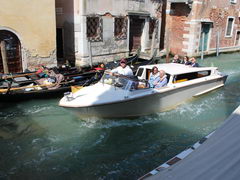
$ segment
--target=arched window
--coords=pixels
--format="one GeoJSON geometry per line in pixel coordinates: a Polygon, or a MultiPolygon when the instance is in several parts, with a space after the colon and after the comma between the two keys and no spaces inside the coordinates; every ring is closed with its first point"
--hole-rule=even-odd
{"type": "MultiPolygon", "coordinates": [[[[17,36],[13,33],[9,31],[5,30],[0,30],[0,44],[2,40],[3,41],[5,42],[6,53],[7,57],[7,62],[8,68],[10,73],[22,72],[22,66],[21,49],[21,45],[19,40],[17,36]]],[[[0,73],[3,73],[3,65],[1,51],[0,52],[0,73]]],[[[0,48],[1,50],[1,46],[0,48]]]]}

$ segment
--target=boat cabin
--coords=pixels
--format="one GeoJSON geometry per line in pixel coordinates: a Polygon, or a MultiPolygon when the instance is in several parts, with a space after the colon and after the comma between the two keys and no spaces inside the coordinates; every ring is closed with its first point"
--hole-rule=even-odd
{"type": "Polygon", "coordinates": [[[168,86],[178,83],[186,82],[200,78],[209,76],[213,74],[218,72],[216,67],[193,67],[181,64],[173,63],[170,63],[166,64],[157,64],[153,65],[141,66],[139,67],[136,73],[136,76],[141,80],[147,80],[149,79],[152,68],[155,66],[159,69],[157,70],[164,70],[167,76],[168,82],[168,86]]]}

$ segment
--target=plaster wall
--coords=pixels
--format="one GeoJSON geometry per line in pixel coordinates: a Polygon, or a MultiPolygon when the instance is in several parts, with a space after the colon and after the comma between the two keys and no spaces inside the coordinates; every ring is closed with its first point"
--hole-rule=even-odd
{"type": "Polygon", "coordinates": [[[0,10],[0,29],[10,30],[17,35],[21,43],[23,63],[23,69],[28,68],[30,69],[35,67],[37,64],[54,65],[56,64],[56,32],[55,9],[55,0],[17,0],[13,0],[9,1],[5,0],[0,0],[1,7],[0,10]]]}
{"type": "MultiPolygon", "coordinates": [[[[89,64],[90,60],[90,46],[86,36],[87,29],[86,28],[86,17],[94,15],[101,17],[103,24],[103,28],[102,41],[96,42],[91,42],[91,47],[92,59],[93,63],[112,61],[113,60],[128,56],[129,50],[129,36],[127,36],[127,39],[117,40],[114,39],[114,17],[123,16],[128,16],[128,23],[129,21],[129,13],[135,13],[140,15],[144,14],[144,16],[152,17],[160,19],[160,15],[158,11],[161,6],[161,1],[146,0],[144,1],[122,0],[104,0],[106,1],[98,0],[79,0],[79,14],[75,15],[78,16],[80,15],[79,21],[74,21],[75,26],[79,26],[79,28],[75,28],[75,41],[78,47],[75,47],[76,59],[76,64],[80,66],[89,64]]],[[[147,36],[142,36],[142,45],[144,51],[151,48],[151,42],[145,37],[147,36]]],[[[146,19],[146,23],[143,31],[148,33],[148,23],[146,19]]],[[[159,44],[159,39],[154,43],[159,44]]],[[[158,30],[160,30],[160,20],[159,22],[159,26],[158,30]]],[[[159,32],[157,32],[158,36],[159,38],[159,32]]],[[[129,32],[129,25],[128,30],[129,32]]]]}

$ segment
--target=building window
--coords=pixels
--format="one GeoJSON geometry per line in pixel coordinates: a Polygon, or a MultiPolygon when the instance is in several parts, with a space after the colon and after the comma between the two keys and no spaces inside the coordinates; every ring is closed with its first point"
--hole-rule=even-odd
{"type": "Polygon", "coordinates": [[[236,4],[237,2],[237,0],[230,0],[230,3],[236,4]]]}
{"type": "Polygon", "coordinates": [[[121,17],[117,17],[119,18],[115,18],[114,21],[114,36],[116,40],[125,39],[127,38],[127,18],[121,17]]]}
{"type": "Polygon", "coordinates": [[[158,30],[158,21],[156,19],[152,19],[152,17],[149,22],[149,39],[152,39],[154,30],[155,30],[156,34],[155,35],[156,40],[157,38],[158,32],[157,34],[158,30]]]}
{"type": "Polygon", "coordinates": [[[234,24],[234,17],[228,17],[227,25],[226,34],[225,36],[227,37],[231,37],[232,35],[234,24]]]}
{"type": "Polygon", "coordinates": [[[91,41],[101,41],[102,39],[102,20],[98,17],[87,17],[87,38],[91,41]]]}

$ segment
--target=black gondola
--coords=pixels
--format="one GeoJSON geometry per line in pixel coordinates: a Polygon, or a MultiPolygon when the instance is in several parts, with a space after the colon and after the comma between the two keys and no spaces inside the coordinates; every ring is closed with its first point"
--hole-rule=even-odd
{"type": "Polygon", "coordinates": [[[2,79],[0,81],[0,102],[17,101],[36,98],[55,98],[61,96],[65,92],[70,90],[72,86],[76,85],[81,86],[86,86],[99,81],[102,76],[103,71],[93,71],[82,73],[76,71],[72,71],[63,73],[64,79],[57,85],[60,87],[55,88],[56,83],[46,85],[42,84],[39,85],[37,82],[40,78],[33,72],[24,73],[20,73],[9,76],[2,76],[2,79]]]}

